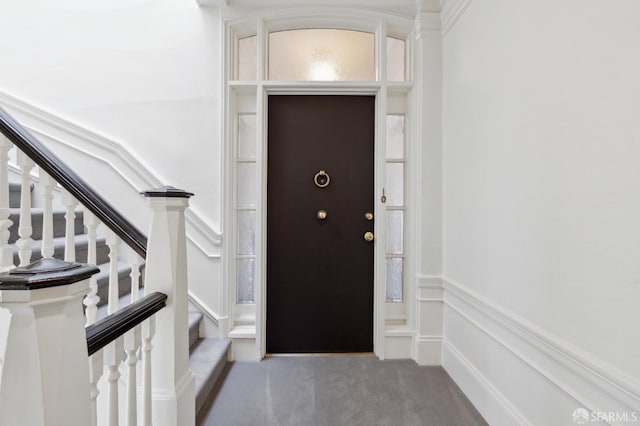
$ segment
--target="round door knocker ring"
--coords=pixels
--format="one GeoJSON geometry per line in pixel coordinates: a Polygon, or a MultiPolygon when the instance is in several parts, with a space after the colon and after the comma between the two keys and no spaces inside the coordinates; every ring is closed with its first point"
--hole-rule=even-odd
{"type": "Polygon", "coordinates": [[[324,188],[328,186],[331,180],[329,175],[323,170],[320,170],[314,177],[314,182],[316,186],[320,188],[324,188]]]}

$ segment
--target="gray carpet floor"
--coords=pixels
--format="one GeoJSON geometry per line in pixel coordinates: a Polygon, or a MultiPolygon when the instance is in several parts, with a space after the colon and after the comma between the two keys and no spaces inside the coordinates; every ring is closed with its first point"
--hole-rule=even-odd
{"type": "Polygon", "coordinates": [[[440,367],[421,367],[409,360],[381,361],[371,354],[350,356],[274,357],[258,362],[235,362],[228,365],[222,380],[198,416],[198,426],[286,426],[356,426],[361,425],[418,426],[427,425],[450,426],[471,426],[487,424],[444,370],[440,367]]]}

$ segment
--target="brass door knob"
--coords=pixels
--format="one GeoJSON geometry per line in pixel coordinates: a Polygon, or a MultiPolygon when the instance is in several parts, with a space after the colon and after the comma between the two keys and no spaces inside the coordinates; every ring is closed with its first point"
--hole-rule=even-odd
{"type": "Polygon", "coordinates": [[[369,221],[372,221],[374,217],[373,215],[374,214],[370,212],[366,212],[365,215],[365,219],[369,221]]]}
{"type": "Polygon", "coordinates": [[[369,231],[364,233],[364,239],[368,242],[370,242],[374,240],[374,234],[371,232],[369,231]]]}
{"type": "Polygon", "coordinates": [[[317,214],[317,218],[321,220],[322,220],[326,219],[327,215],[327,214],[326,210],[318,210],[317,214]]]}

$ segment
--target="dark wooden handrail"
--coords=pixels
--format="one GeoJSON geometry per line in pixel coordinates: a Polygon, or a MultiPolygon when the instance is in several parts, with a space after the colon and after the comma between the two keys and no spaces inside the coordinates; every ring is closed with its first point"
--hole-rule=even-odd
{"type": "Polygon", "coordinates": [[[86,327],[87,346],[89,355],[93,354],[121,336],[166,306],[167,295],[159,292],[154,292],[91,325],[86,327]]]}
{"type": "Polygon", "coordinates": [[[0,108],[0,132],[4,135],[82,204],[86,207],[109,228],[142,257],[146,259],[147,243],[147,237],[140,231],[126,218],[112,206],[70,168],[52,152],[10,116],[7,112],[0,108]]]}

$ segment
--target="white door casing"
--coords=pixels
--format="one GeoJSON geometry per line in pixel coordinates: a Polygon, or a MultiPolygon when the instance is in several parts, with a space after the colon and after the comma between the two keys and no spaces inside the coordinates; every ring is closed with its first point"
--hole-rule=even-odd
{"type": "Polygon", "coordinates": [[[224,197],[224,232],[230,237],[224,238],[223,278],[221,288],[220,337],[233,339],[233,358],[257,360],[265,356],[266,256],[266,141],[267,97],[271,94],[328,94],[376,96],[375,186],[375,233],[376,237],[374,295],[374,351],[379,358],[413,358],[422,363],[439,364],[439,356],[434,359],[433,353],[439,352],[438,338],[441,334],[441,321],[437,317],[441,307],[421,306],[419,299],[432,299],[418,296],[425,278],[440,272],[424,269],[420,260],[425,254],[419,232],[425,227],[421,214],[422,155],[427,154],[417,141],[422,140],[423,128],[430,125],[439,129],[440,123],[424,123],[424,112],[431,107],[418,92],[428,90],[422,82],[423,67],[417,61],[431,61],[431,65],[440,67],[441,58],[425,58],[424,37],[439,36],[439,27],[426,30],[425,23],[430,25],[434,12],[423,13],[415,20],[367,10],[334,7],[329,8],[265,10],[258,15],[223,18],[223,85],[224,197]],[[370,32],[375,35],[375,53],[376,81],[351,82],[271,81],[266,78],[269,32],[307,28],[329,28],[370,32]],[[404,291],[402,303],[386,303],[386,275],[385,242],[386,207],[379,201],[386,184],[386,114],[403,114],[405,118],[404,205],[404,291]],[[252,259],[255,303],[237,303],[237,278],[236,274],[238,190],[237,171],[238,164],[250,164],[255,170],[255,205],[239,208],[255,213],[255,254],[244,257],[252,259]],[[392,36],[406,41],[406,82],[386,82],[386,36],[392,36]],[[239,39],[256,35],[257,80],[245,81],[235,80],[237,63],[236,54],[239,39]],[[256,147],[255,158],[238,160],[236,153],[238,115],[255,114],[256,147]],[[421,332],[422,315],[426,308],[433,332],[421,332]],[[428,359],[421,355],[420,342],[436,340],[435,345],[430,343],[428,359]]]}

